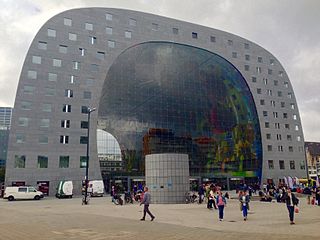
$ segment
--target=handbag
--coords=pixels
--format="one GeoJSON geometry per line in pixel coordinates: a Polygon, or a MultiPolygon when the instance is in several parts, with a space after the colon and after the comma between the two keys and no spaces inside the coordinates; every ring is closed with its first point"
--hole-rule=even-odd
{"type": "Polygon", "coordinates": [[[295,206],[295,210],[294,208],[295,213],[299,213],[299,207],[295,206]]]}

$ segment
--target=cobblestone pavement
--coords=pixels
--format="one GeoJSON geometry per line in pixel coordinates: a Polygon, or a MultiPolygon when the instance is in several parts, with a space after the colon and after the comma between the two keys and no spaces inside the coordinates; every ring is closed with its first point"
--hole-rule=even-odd
{"type": "Polygon", "coordinates": [[[206,239],[244,239],[248,240],[255,239],[290,239],[319,238],[320,216],[320,207],[307,205],[305,199],[301,199],[300,213],[296,215],[296,225],[289,225],[288,214],[285,204],[275,203],[264,203],[255,201],[251,202],[251,208],[247,222],[243,221],[237,200],[230,200],[225,210],[225,218],[223,222],[218,221],[218,212],[214,210],[207,210],[205,204],[181,204],[177,205],[165,204],[150,205],[150,210],[155,214],[156,218],[152,223],[148,218],[145,222],[139,221],[143,209],[137,204],[131,204],[120,206],[113,205],[109,197],[92,198],[89,205],[82,207],[80,198],[66,199],[45,198],[39,201],[20,201],[8,202],[0,198],[0,239],[12,240],[27,239],[55,240],[70,239],[88,240],[121,239],[134,240],[155,239],[159,240],[166,239],[195,239],[199,238],[206,239]]]}

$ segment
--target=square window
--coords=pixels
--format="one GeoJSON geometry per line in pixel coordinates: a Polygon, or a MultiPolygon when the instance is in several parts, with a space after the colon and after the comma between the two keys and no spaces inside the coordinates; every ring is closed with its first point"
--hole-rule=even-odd
{"type": "Polygon", "coordinates": [[[267,149],[268,151],[272,151],[272,145],[267,145],[267,149]]]}
{"type": "Polygon", "coordinates": [[[266,138],[270,140],[271,139],[271,135],[272,134],[268,133],[266,134],[266,138]]]}
{"type": "Polygon", "coordinates": [[[42,61],[41,56],[32,56],[32,63],[37,64],[41,64],[41,59],[42,61]]]}
{"type": "Polygon", "coordinates": [[[69,89],[66,89],[65,92],[65,97],[69,98],[73,98],[73,90],[69,89]]]}
{"type": "Polygon", "coordinates": [[[86,114],[88,114],[88,107],[86,106],[82,106],[81,109],[81,113],[86,114]]]}
{"type": "Polygon", "coordinates": [[[278,96],[278,97],[282,97],[282,92],[280,91],[277,92],[278,96]]]}
{"type": "Polygon", "coordinates": [[[264,62],[263,61],[262,57],[258,57],[258,62],[260,63],[264,62]]]}
{"type": "Polygon", "coordinates": [[[69,136],[63,135],[61,135],[60,138],[60,143],[63,144],[68,144],[69,142],[69,136]]]}
{"type": "Polygon", "coordinates": [[[283,77],[284,74],[283,71],[279,71],[279,76],[282,77],[283,77]]]}
{"type": "Polygon", "coordinates": [[[61,127],[64,128],[70,128],[70,120],[61,120],[61,127]]]}
{"type": "Polygon", "coordinates": [[[265,128],[269,128],[270,127],[270,123],[269,122],[265,122],[265,128]]]}
{"type": "Polygon", "coordinates": [[[288,114],[287,113],[283,113],[283,117],[285,120],[288,116],[288,114]]]}
{"type": "Polygon", "coordinates": [[[232,52],[232,56],[233,58],[237,58],[237,52],[232,52]]]}
{"type": "Polygon", "coordinates": [[[265,105],[265,100],[261,99],[260,101],[260,105],[265,105]]]}
{"type": "Polygon", "coordinates": [[[88,129],[88,121],[81,121],[81,128],[84,129],[88,129]]]}
{"type": "Polygon", "coordinates": [[[268,160],[268,168],[270,169],[274,169],[274,165],[273,160],[268,160]]]}
{"type": "Polygon", "coordinates": [[[136,20],[131,18],[130,20],[129,18],[129,25],[132,26],[136,26],[137,25],[137,21],[136,20]]]}
{"type": "Polygon", "coordinates": [[[69,33],[69,40],[73,41],[77,41],[77,34],[71,33],[69,33]]]}
{"type": "Polygon", "coordinates": [[[37,72],[32,70],[29,70],[27,73],[28,80],[29,79],[37,79],[37,72]]]}
{"type": "Polygon", "coordinates": [[[57,74],[53,73],[48,73],[48,81],[57,81],[57,74]]]}
{"type": "Polygon", "coordinates": [[[84,91],[83,96],[84,99],[91,99],[91,92],[87,91],[84,91]]]}
{"type": "Polygon", "coordinates": [[[56,67],[61,67],[62,65],[62,61],[59,59],[53,59],[53,66],[56,67]]]}
{"type": "Polygon", "coordinates": [[[16,136],[16,143],[24,143],[25,141],[25,135],[17,133],[16,136]]]}
{"type": "Polygon", "coordinates": [[[278,80],[274,80],[274,86],[278,86],[278,80]]]}
{"type": "Polygon", "coordinates": [[[49,128],[50,126],[50,119],[40,119],[40,128],[49,128]]]}
{"type": "Polygon", "coordinates": [[[129,31],[125,31],[125,38],[127,38],[131,39],[132,35],[133,34],[129,31]]]}
{"type": "Polygon", "coordinates": [[[284,108],[285,106],[285,102],[281,102],[281,108],[284,108]]]}
{"type": "Polygon", "coordinates": [[[24,155],[15,155],[15,159],[14,168],[25,168],[26,156],[24,155]]]}
{"type": "Polygon", "coordinates": [[[245,55],[245,59],[246,61],[250,61],[250,55],[245,55]]]}
{"type": "Polygon", "coordinates": [[[212,42],[216,42],[216,37],[214,36],[210,36],[210,41],[212,42]]]}
{"type": "Polygon", "coordinates": [[[69,168],[69,156],[60,156],[59,159],[59,168],[69,168]]]}
{"type": "Polygon", "coordinates": [[[105,58],[105,52],[100,52],[99,50],[96,54],[96,58],[102,60],[106,59],[105,58]]]}
{"type": "Polygon", "coordinates": [[[64,104],[63,107],[63,112],[71,112],[71,105],[64,104]]]}
{"type": "Polygon", "coordinates": [[[268,74],[271,75],[272,75],[272,70],[270,69],[268,69],[268,74]]]}
{"type": "Polygon", "coordinates": [[[88,137],[86,136],[80,136],[80,144],[87,144],[88,142],[88,137]]]}
{"type": "Polygon", "coordinates": [[[113,15],[109,13],[106,13],[105,17],[106,15],[106,20],[111,21],[113,20],[113,15]]]}
{"type": "Polygon", "coordinates": [[[244,67],[245,71],[249,71],[250,70],[250,66],[249,65],[245,65],[244,67]]]}
{"type": "Polygon", "coordinates": [[[257,82],[257,78],[256,77],[252,77],[252,82],[257,82]]]}
{"type": "Polygon", "coordinates": [[[176,35],[179,34],[179,29],[177,28],[172,28],[173,35],[174,34],[176,35]]]}
{"type": "Polygon", "coordinates": [[[31,110],[32,106],[32,103],[28,101],[22,101],[21,104],[21,109],[24,110],[31,110]]]}
{"type": "Polygon", "coordinates": [[[244,43],[244,47],[245,49],[249,49],[250,47],[248,43],[244,43]]]}
{"type": "Polygon", "coordinates": [[[64,25],[68,26],[72,26],[72,19],[66,18],[64,18],[64,25]]]}
{"type": "Polygon", "coordinates": [[[42,135],[40,135],[38,140],[40,144],[48,144],[48,136],[42,135]]]}
{"type": "Polygon", "coordinates": [[[85,29],[91,31],[93,30],[93,24],[91,23],[85,23],[85,29]]]}
{"type": "Polygon", "coordinates": [[[257,94],[261,94],[262,91],[261,88],[257,88],[257,94]]]}
{"type": "Polygon", "coordinates": [[[50,37],[56,37],[56,30],[52,29],[47,29],[47,35],[50,37]]]}
{"type": "Polygon", "coordinates": [[[113,34],[113,30],[112,27],[106,27],[106,34],[112,35],[113,34]]]}
{"type": "Polygon", "coordinates": [[[93,72],[98,72],[99,70],[99,65],[95,64],[91,64],[90,66],[90,70],[93,72]]]}
{"type": "Polygon", "coordinates": [[[59,53],[67,54],[67,51],[68,47],[64,45],[59,45],[59,53]]]}
{"type": "Polygon", "coordinates": [[[26,85],[23,87],[23,93],[26,94],[33,95],[35,88],[34,86],[26,85]]]}
{"type": "Polygon", "coordinates": [[[233,41],[232,40],[228,40],[227,42],[229,46],[232,46],[233,45],[233,41]]]}
{"type": "Polygon", "coordinates": [[[115,41],[108,40],[108,47],[111,48],[115,48],[115,41]]]}
{"type": "Polygon", "coordinates": [[[293,146],[289,146],[288,148],[289,152],[293,152],[293,146]]]}
{"type": "Polygon", "coordinates": [[[47,50],[47,42],[45,42],[39,41],[38,44],[38,49],[43,50],[47,50]]]}
{"type": "Polygon", "coordinates": [[[267,111],[263,111],[263,116],[266,117],[268,116],[268,112],[267,111]]]}
{"type": "Polygon", "coordinates": [[[192,32],[192,37],[193,39],[197,39],[198,38],[198,34],[196,32],[192,32]]]}
{"type": "Polygon", "coordinates": [[[288,141],[292,141],[292,136],[291,135],[287,135],[287,139],[288,141]]]}
{"type": "Polygon", "coordinates": [[[48,157],[46,156],[38,156],[38,168],[48,168],[48,157]]]}
{"type": "Polygon", "coordinates": [[[80,156],[80,168],[86,168],[87,164],[87,157],[85,156],[80,156]]]}
{"type": "Polygon", "coordinates": [[[44,91],[45,96],[54,96],[55,94],[55,88],[50,87],[46,87],[45,86],[44,91]]]}
{"type": "Polygon", "coordinates": [[[29,122],[29,118],[23,117],[19,117],[18,121],[18,125],[20,126],[27,127],[29,122]]]}
{"type": "Polygon", "coordinates": [[[93,86],[94,79],[86,79],[85,81],[85,85],[88,86],[93,86]]]}
{"type": "Polygon", "coordinates": [[[152,30],[157,31],[159,27],[159,25],[155,23],[152,23],[152,30]]]}
{"type": "Polygon", "coordinates": [[[270,65],[274,65],[275,61],[274,59],[270,59],[270,65]]]}
{"type": "Polygon", "coordinates": [[[45,112],[52,112],[52,104],[48,103],[43,103],[42,106],[42,111],[45,112]]]}

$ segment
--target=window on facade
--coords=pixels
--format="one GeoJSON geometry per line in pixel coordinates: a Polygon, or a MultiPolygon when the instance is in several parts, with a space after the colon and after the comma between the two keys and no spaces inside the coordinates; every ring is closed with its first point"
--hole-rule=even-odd
{"type": "Polygon", "coordinates": [[[99,50],[96,54],[96,58],[101,59],[99,60],[104,60],[105,58],[105,52],[101,52],[99,50]]]}
{"type": "Polygon", "coordinates": [[[268,74],[271,75],[272,75],[272,70],[270,69],[268,69],[268,74]]]}
{"type": "Polygon", "coordinates": [[[88,137],[86,136],[80,136],[80,144],[87,144],[88,142],[88,137]]]}
{"type": "Polygon", "coordinates": [[[69,98],[73,98],[73,90],[69,89],[66,89],[65,92],[65,97],[69,98]]]}
{"type": "Polygon", "coordinates": [[[192,32],[192,37],[193,39],[197,39],[198,37],[198,33],[194,32],[192,32]]]}
{"type": "Polygon", "coordinates": [[[267,95],[272,96],[272,90],[268,89],[267,90],[266,89],[267,95]]]}
{"type": "Polygon", "coordinates": [[[281,102],[281,108],[284,108],[285,106],[285,102],[281,102]]]}
{"type": "Polygon", "coordinates": [[[270,140],[271,139],[271,135],[272,134],[268,133],[266,134],[266,138],[270,140]]]}
{"type": "Polygon", "coordinates": [[[29,124],[29,118],[23,117],[19,117],[18,121],[18,125],[20,126],[27,127],[29,124]]]}
{"type": "Polygon", "coordinates": [[[105,13],[107,14],[104,16],[106,16],[106,20],[111,21],[112,21],[113,17],[113,15],[109,13],[105,13]]]}
{"type": "Polygon", "coordinates": [[[42,106],[42,111],[45,112],[51,112],[52,110],[52,104],[48,103],[43,103],[42,106]]]}
{"type": "Polygon", "coordinates": [[[274,59],[270,59],[270,65],[274,65],[275,61],[274,59]]]}
{"type": "Polygon", "coordinates": [[[131,39],[132,35],[131,31],[125,31],[125,38],[127,38],[131,39]]]}
{"type": "Polygon", "coordinates": [[[285,168],[284,160],[279,160],[279,166],[280,170],[284,170],[285,168]]]}
{"type": "Polygon", "coordinates": [[[61,120],[61,127],[64,128],[70,128],[70,120],[61,120]]]}
{"type": "Polygon", "coordinates": [[[69,136],[63,135],[61,135],[60,138],[60,143],[63,144],[68,144],[69,142],[69,136]]]}
{"type": "Polygon", "coordinates": [[[41,64],[42,60],[41,56],[32,56],[32,63],[37,64],[41,64]]]}
{"type": "Polygon", "coordinates": [[[245,71],[249,71],[250,70],[250,66],[249,65],[245,65],[244,68],[245,71]]]}
{"type": "Polygon", "coordinates": [[[85,23],[85,29],[91,31],[93,30],[93,24],[91,23],[85,23]]]}
{"type": "Polygon", "coordinates": [[[90,70],[93,72],[98,72],[99,70],[99,65],[95,64],[91,64],[90,66],[90,70]]]}
{"type": "Polygon", "coordinates": [[[278,118],[278,112],[273,112],[273,116],[274,118],[278,118]]]}
{"type": "Polygon", "coordinates": [[[272,151],[272,145],[267,145],[267,149],[268,151],[272,151]]]}
{"type": "Polygon", "coordinates": [[[297,136],[297,141],[300,142],[301,140],[301,136],[297,136]]]}
{"type": "Polygon", "coordinates": [[[85,156],[80,156],[80,168],[86,168],[87,162],[87,157],[85,156]]]}
{"type": "Polygon", "coordinates": [[[69,33],[69,40],[73,41],[77,41],[77,34],[71,33],[69,33]]]}
{"type": "Polygon", "coordinates": [[[276,134],[276,137],[278,141],[281,141],[282,139],[282,135],[280,134],[276,134]]]}
{"type": "Polygon", "coordinates": [[[262,71],[261,67],[256,67],[256,72],[259,74],[261,74],[262,71]]]}
{"type": "Polygon", "coordinates": [[[45,96],[54,96],[55,94],[55,89],[51,87],[46,87],[45,86],[44,91],[45,96]]]}
{"type": "Polygon", "coordinates": [[[291,99],[292,99],[293,94],[292,93],[288,93],[288,98],[291,99]]]}
{"type": "Polygon", "coordinates": [[[38,162],[37,167],[40,168],[48,168],[48,157],[46,156],[38,156],[38,162]]]}
{"type": "Polygon", "coordinates": [[[155,23],[152,23],[152,30],[157,31],[159,27],[159,25],[155,23]]]}
{"type": "Polygon", "coordinates": [[[245,59],[246,61],[250,61],[250,55],[245,55],[245,59]]]}
{"type": "Polygon", "coordinates": [[[137,25],[137,21],[134,19],[130,18],[129,21],[129,25],[132,26],[136,26],[137,25]]]}
{"type": "Polygon", "coordinates": [[[26,101],[21,101],[21,109],[24,110],[31,110],[32,106],[32,102],[26,101]]]}
{"type": "Polygon", "coordinates": [[[245,49],[249,49],[250,47],[248,43],[244,43],[244,47],[245,49]]]}
{"type": "Polygon", "coordinates": [[[257,78],[256,77],[252,77],[252,82],[257,82],[257,78]]]}
{"type": "Polygon", "coordinates": [[[40,135],[38,139],[39,143],[42,144],[48,144],[48,136],[44,135],[40,135]]]}
{"type": "Polygon", "coordinates": [[[275,129],[280,129],[280,123],[275,123],[275,129]]]}
{"type": "Polygon", "coordinates": [[[72,26],[72,19],[68,18],[64,18],[64,25],[68,26],[72,26]]]}
{"type": "Polygon", "coordinates": [[[274,164],[273,160],[268,160],[268,168],[270,169],[274,169],[274,164]]]}
{"type": "Polygon", "coordinates": [[[14,169],[15,168],[25,168],[26,156],[24,155],[15,155],[14,169]]]}
{"type": "Polygon", "coordinates": [[[291,135],[287,135],[287,139],[288,141],[292,141],[292,136],[291,135]]]}
{"type": "Polygon", "coordinates": [[[50,126],[50,119],[40,119],[40,128],[49,128],[50,126]]]}
{"type": "Polygon", "coordinates": [[[282,92],[280,91],[277,92],[278,96],[278,97],[282,97],[282,92]]]}
{"type": "Polygon", "coordinates": [[[97,43],[97,38],[94,36],[89,36],[89,43],[93,45],[97,43]]]}
{"type": "Polygon", "coordinates": [[[32,70],[29,70],[27,73],[28,80],[29,79],[37,79],[37,72],[32,70]]]}
{"type": "Polygon", "coordinates": [[[59,53],[67,54],[67,51],[68,47],[64,45],[59,45],[59,53]]]}
{"type": "Polygon", "coordinates": [[[265,122],[265,128],[269,128],[270,127],[270,123],[269,122],[265,122]]]}
{"type": "Polygon", "coordinates": [[[81,128],[84,129],[88,129],[88,121],[81,121],[81,128]]]}
{"type": "Polygon", "coordinates": [[[285,129],[290,129],[290,125],[289,124],[285,124],[285,129]]]}
{"type": "Polygon", "coordinates": [[[267,111],[263,111],[263,116],[266,117],[268,116],[268,112],[267,111]]]}
{"type": "Polygon", "coordinates": [[[70,75],[70,82],[68,83],[74,84],[76,79],[76,76],[72,75],[70,75]]]}
{"type": "Polygon", "coordinates": [[[91,92],[87,91],[84,91],[83,96],[84,99],[91,99],[91,92]]]}
{"type": "Polygon", "coordinates": [[[283,77],[284,74],[283,71],[279,71],[279,76],[282,77],[283,77]]]}
{"type": "Polygon", "coordinates": [[[261,88],[257,88],[257,94],[261,94],[262,90],[261,92],[261,88]]]}
{"type": "Polygon", "coordinates": [[[233,58],[237,58],[237,52],[232,52],[232,56],[233,58]]]}
{"type": "MultiPolygon", "coordinates": [[[[270,101],[270,106],[275,107],[275,101],[273,100],[270,101]]],[[[271,94],[272,96],[272,91],[271,94]]]]}
{"type": "Polygon", "coordinates": [[[297,120],[297,115],[295,114],[292,115],[293,119],[293,120],[297,120]]]}
{"type": "Polygon", "coordinates": [[[106,27],[106,34],[112,35],[113,31],[112,27],[106,27]]]}
{"type": "Polygon", "coordinates": [[[80,62],[76,61],[73,61],[73,69],[75,70],[79,70],[80,68],[80,62]]]}
{"type": "Polygon", "coordinates": [[[111,48],[115,48],[115,41],[108,40],[108,47],[111,48]]]}
{"type": "Polygon", "coordinates": [[[260,101],[260,105],[265,105],[265,100],[261,99],[260,101]]]}
{"type": "Polygon", "coordinates": [[[71,105],[64,104],[63,107],[63,112],[71,112],[71,105]]]}
{"type": "Polygon", "coordinates": [[[233,41],[232,40],[228,40],[227,42],[229,46],[232,46],[233,45],[233,41]]]}
{"type": "Polygon", "coordinates": [[[56,67],[61,67],[62,63],[63,62],[59,59],[53,59],[53,66],[56,67]]]}
{"type": "Polygon", "coordinates": [[[261,63],[263,62],[262,57],[258,57],[258,62],[261,63]]]}
{"type": "Polygon", "coordinates": [[[283,117],[285,120],[288,116],[288,114],[287,113],[283,113],[283,117]]]}
{"type": "Polygon", "coordinates": [[[86,106],[81,106],[81,113],[86,114],[88,114],[88,107],[86,106]]]}
{"type": "Polygon", "coordinates": [[[60,156],[59,159],[59,168],[69,168],[69,156],[60,156]]]}
{"type": "Polygon", "coordinates": [[[293,152],[293,146],[289,146],[288,148],[289,152],[293,152]]]}
{"type": "Polygon", "coordinates": [[[53,73],[48,73],[48,81],[57,81],[57,74],[53,73]]]}
{"type": "Polygon", "coordinates": [[[25,85],[23,88],[23,92],[24,94],[33,95],[34,93],[35,87],[33,86],[25,85]]]}
{"type": "Polygon", "coordinates": [[[299,125],[295,125],[295,130],[298,131],[299,131],[299,125]]]}
{"type": "Polygon", "coordinates": [[[89,78],[91,79],[86,79],[85,81],[85,85],[88,86],[92,86],[93,84],[94,79],[89,78]]]}
{"type": "Polygon", "coordinates": [[[293,109],[295,109],[295,104],[293,103],[290,104],[291,109],[295,110],[293,109]]]}
{"type": "Polygon", "coordinates": [[[39,41],[38,44],[38,49],[43,50],[47,50],[47,42],[39,41]]]}
{"type": "Polygon", "coordinates": [[[52,29],[47,29],[47,35],[50,37],[56,37],[56,30],[52,29]]]}
{"type": "Polygon", "coordinates": [[[267,78],[263,78],[263,82],[265,86],[266,85],[268,84],[268,79],[267,78]]]}
{"type": "Polygon", "coordinates": [[[278,146],[278,151],[281,152],[283,152],[283,146],[281,145],[278,146]]]}
{"type": "Polygon", "coordinates": [[[80,56],[85,56],[86,50],[83,48],[79,48],[79,52],[80,56]]]}
{"type": "Polygon", "coordinates": [[[295,161],[294,160],[290,160],[290,169],[293,170],[295,169],[295,161]]]}
{"type": "Polygon", "coordinates": [[[16,143],[24,143],[25,141],[25,135],[23,134],[17,133],[16,136],[16,143]]]}

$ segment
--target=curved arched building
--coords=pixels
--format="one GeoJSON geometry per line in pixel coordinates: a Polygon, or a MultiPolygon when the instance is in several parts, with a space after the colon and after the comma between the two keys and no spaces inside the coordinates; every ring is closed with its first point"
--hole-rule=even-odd
{"type": "Polygon", "coordinates": [[[134,178],[144,179],[145,155],[157,153],[188,153],[191,179],[212,180],[226,184],[236,184],[239,179],[245,179],[249,182],[265,181],[272,178],[276,184],[284,176],[305,177],[307,173],[305,162],[304,141],[299,113],[294,93],[287,74],[277,59],[270,53],[253,42],[223,31],[150,14],[126,10],[102,8],[87,8],[65,11],[55,16],[45,23],[35,37],[28,52],[22,69],[15,102],[9,143],[6,180],[7,185],[23,183],[34,185],[40,182],[49,182],[51,194],[59,180],[74,180],[78,191],[85,174],[87,131],[87,107],[96,107],[97,111],[91,113],[90,158],[89,179],[101,179],[101,172],[97,149],[96,129],[100,128],[117,138],[121,151],[121,160],[113,161],[108,159],[100,166],[115,165],[103,171],[104,178],[130,182],[134,178]]]}

